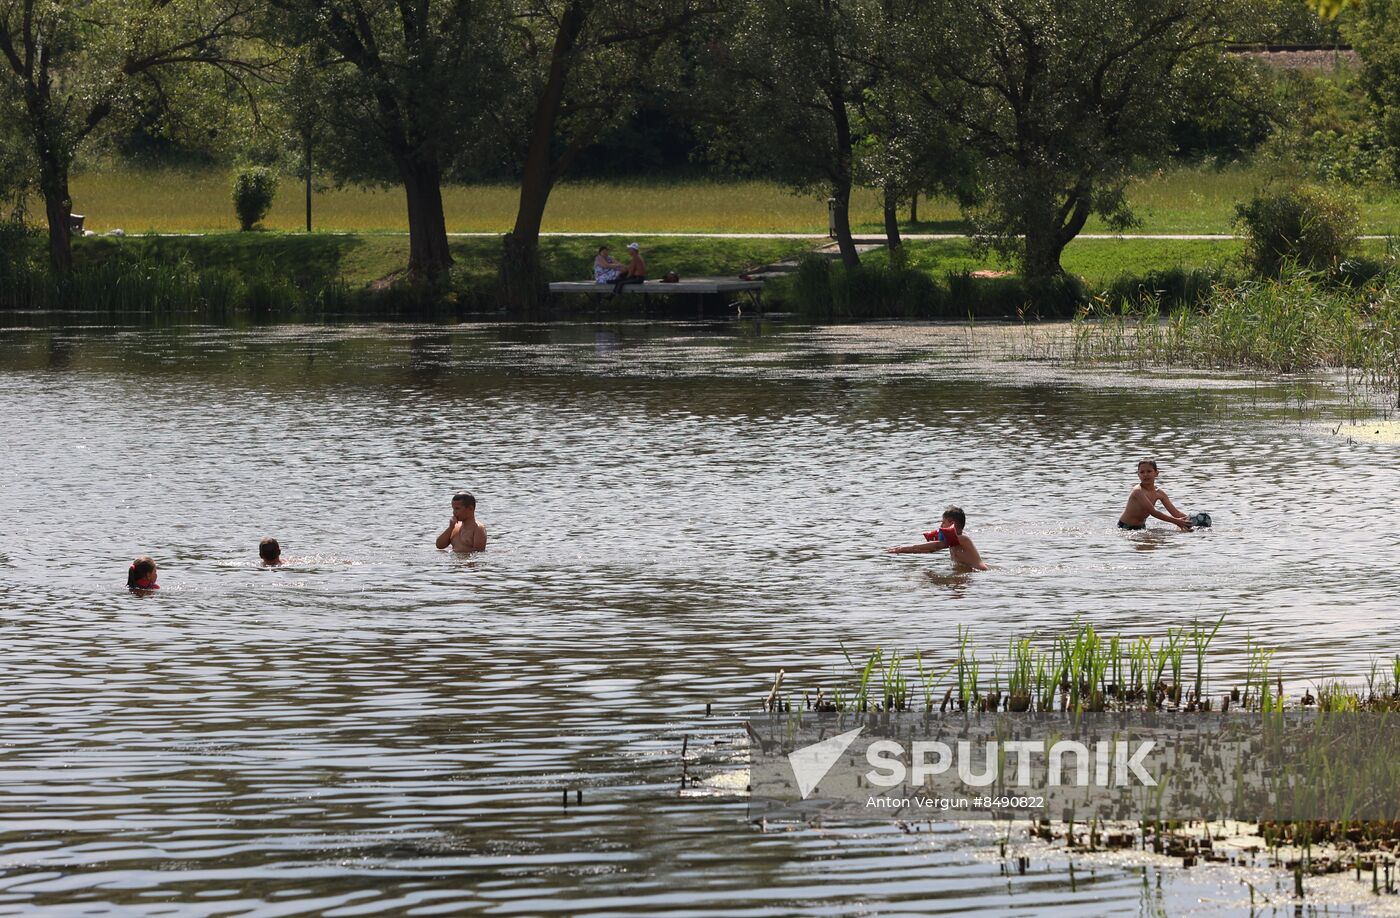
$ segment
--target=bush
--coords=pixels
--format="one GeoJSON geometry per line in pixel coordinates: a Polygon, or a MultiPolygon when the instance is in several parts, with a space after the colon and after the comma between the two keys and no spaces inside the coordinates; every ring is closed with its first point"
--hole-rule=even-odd
{"type": "Polygon", "coordinates": [[[233,184],[233,201],[241,230],[249,231],[266,216],[272,205],[278,186],[278,176],[274,170],[264,167],[257,166],[241,169],[236,173],[233,184]]]}
{"type": "Polygon", "coordinates": [[[1310,186],[1300,186],[1280,191],[1258,193],[1249,202],[1237,205],[1235,223],[1244,228],[1247,239],[1245,256],[1251,269],[1260,276],[1276,278],[1289,264],[1315,271],[1333,270],[1344,260],[1357,241],[1360,222],[1357,204],[1346,195],[1310,186]]]}
{"type": "Polygon", "coordinates": [[[1168,269],[1151,271],[1141,276],[1124,274],[1115,279],[1102,293],[1103,298],[1114,305],[1125,303],[1132,307],[1141,307],[1150,301],[1163,308],[1182,306],[1197,307],[1212,295],[1216,286],[1226,280],[1223,270],[1215,267],[1177,267],[1168,269]]]}
{"type": "Polygon", "coordinates": [[[815,316],[829,316],[832,311],[832,282],[831,261],[824,257],[808,254],[800,259],[793,292],[794,301],[807,314],[815,316]]]}
{"type": "Polygon", "coordinates": [[[946,307],[946,294],[930,277],[918,270],[888,267],[877,262],[850,268],[821,256],[807,256],[800,261],[792,293],[795,304],[806,316],[819,319],[895,317],[928,318],[943,317],[946,307]]]}

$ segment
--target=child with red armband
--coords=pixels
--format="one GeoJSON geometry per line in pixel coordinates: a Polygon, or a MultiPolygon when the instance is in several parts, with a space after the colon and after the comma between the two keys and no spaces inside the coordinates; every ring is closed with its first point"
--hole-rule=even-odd
{"type": "Polygon", "coordinates": [[[966,515],[960,507],[950,506],[943,512],[940,528],[924,532],[925,543],[887,549],[888,553],[904,554],[911,553],[927,553],[947,549],[954,563],[982,572],[988,569],[972,541],[964,532],[966,524],[966,515]]]}
{"type": "Polygon", "coordinates": [[[133,592],[140,592],[158,590],[156,562],[150,556],[138,556],[129,567],[127,582],[128,589],[133,592]]]}

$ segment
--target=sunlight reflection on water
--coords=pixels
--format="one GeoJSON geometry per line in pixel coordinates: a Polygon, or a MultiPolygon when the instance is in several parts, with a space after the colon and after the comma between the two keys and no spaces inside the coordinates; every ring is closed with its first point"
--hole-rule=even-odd
{"type": "MultiPolygon", "coordinates": [[[[624,911],[702,914],[992,907],[1055,912],[1193,910],[1203,880],[1169,872],[1164,892],[1144,890],[1150,868],[1105,864],[1071,882],[1061,855],[1047,855],[1027,877],[1006,877],[973,829],[944,824],[919,837],[876,826],[762,832],[747,823],[742,796],[677,789],[681,735],[718,769],[741,759],[735,714],[754,704],[779,666],[798,689],[831,684],[851,652],[893,645],[946,661],[960,623],[992,654],[1013,634],[1061,630],[1077,617],[1134,636],[1226,612],[1214,678],[1224,686],[1243,675],[1245,636],[1280,647],[1275,667],[1290,679],[1355,674],[1392,653],[1397,539],[1391,519],[1400,476],[1393,442],[1346,442],[1317,421],[1346,417],[1327,380],[1083,368],[1013,357],[1034,351],[1023,329],[903,325],[816,328],[745,322],[137,329],[21,326],[0,332],[6,446],[0,476],[7,524],[0,536],[0,668],[7,688],[0,702],[0,908],[110,907],[138,913],[261,910],[624,911]],[[1212,531],[1121,533],[1114,526],[1141,456],[1157,457],[1177,504],[1214,515],[1212,531]],[[956,576],[943,558],[884,556],[881,547],[917,540],[946,503],[960,503],[992,572],[956,576]],[[492,549],[468,561],[432,549],[458,487],[476,491],[492,549]],[[160,560],[162,593],[141,600],[122,590],[127,563],[141,552],[160,560]],[[277,571],[256,568],[257,539],[273,534],[295,562],[277,571]],[[562,808],[563,787],[583,789],[583,802],[562,808]]],[[[1240,908],[1240,883],[1226,880],[1227,906],[1240,908]]]]}

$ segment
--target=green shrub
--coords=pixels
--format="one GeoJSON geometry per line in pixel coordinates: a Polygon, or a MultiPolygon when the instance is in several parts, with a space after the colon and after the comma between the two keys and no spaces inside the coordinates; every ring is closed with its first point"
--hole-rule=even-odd
{"type": "Polygon", "coordinates": [[[796,306],[805,314],[814,318],[882,318],[891,317],[936,318],[945,316],[947,300],[943,290],[928,276],[921,271],[888,267],[878,262],[850,268],[815,255],[800,261],[792,293],[796,306]]]}
{"type": "Polygon", "coordinates": [[[42,286],[46,272],[39,259],[42,248],[40,236],[35,228],[16,220],[2,220],[0,224],[0,308],[32,308],[42,303],[42,286]]]}
{"type": "Polygon", "coordinates": [[[1125,303],[1131,306],[1142,306],[1150,300],[1160,307],[1169,308],[1178,306],[1197,307],[1209,297],[1216,286],[1225,280],[1223,269],[1213,267],[1177,267],[1164,270],[1155,270],[1141,276],[1124,274],[1115,279],[1103,292],[1102,297],[1114,305],[1125,303]]]}
{"type": "Polygon", "coordinates": [[[793,291],[794,301],[803,312],[813,316],[824,317],[832,314],[832,280],[831,261],[824,257],[809,254],[802,257],[799,261],[793,291]]]}
{"type": "Polygon", "coordinates": [[[278,177],[275,171],[265,167],[255,166],[241,169],[235,174],[232,194],[234,206],[242,231],[249,231],[266,216],[272,205],[278,186],[278,177]]]}
{"type": "Polygon", "coordinates": [[[1352,199],[1340,193],[1309,186],[1299,186],[1291,189],[1259,192],[1248,202],[1237,205],[1235,223],[1244,228],[1247,239],[1245,256],[1250,267],[1259,276],[1276,277],[1290,264],[1313,271],[1334,270],[1345,258],[1356,242],[1360,224],[1358,207],[1352,199]]]}

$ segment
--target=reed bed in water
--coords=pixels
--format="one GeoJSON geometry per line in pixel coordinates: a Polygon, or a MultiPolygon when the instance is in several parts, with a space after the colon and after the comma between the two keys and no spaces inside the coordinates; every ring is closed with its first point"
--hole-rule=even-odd
{"type": "MultiPolygon", "coordinates": [[[[1334,680],[1318,682],[1316,696],[1310,687],[1290,705],[1285,699],[1281,677],[1270,669],[1275,650],[1247,640],[1247,669],[1244,681],[1212,698],[1208,659],[1210,647],[1223,624],[1223,616],[1212,623],[1199,621],[1171,628],[1156,638],[1104,634],[1087,623],[1057,637],[1012,637],[1005,653],[979,659],[970,629],[959,626],[956,658],[941,669],[929,665],[918,650],[911,658],[894,649],[878,648],[857,659],[842,648],[851,672],[828,693],[825,686],[803,695],[798,705],[805,709],[831,712],[936,711],[1016,712],[1174,710],[1185,712],[1238,709],[1278,713],[1288,707],[1315,707],[1325,711],[1400,711],[1400,653],[1384,667],[1374,662],[1364,687],[1334,680]]],[[[766,708],[792,710],[794,697],[781,695],[781,679],[765,703],[766,708]]]]}
{"type": "Polygon", "coordinates": [[[1250,367],[1285,373],[1342,367],[1359,372],[1367,383],[1385,389],[1400,389],[1400,267],[1393,263],[1372,278],[1356,283],[1339,282],[1314,274],[1300,273],[1277,279],[1247,281],[1233,286],[1216,285],[1200,308],[1178,308],[1165,314],[1153,295],[1137,299],[1098,297],[1080,310],[1073,323],[1073,356],[1081,361],[1124,361],[1145,364],[1250,367]]]}

